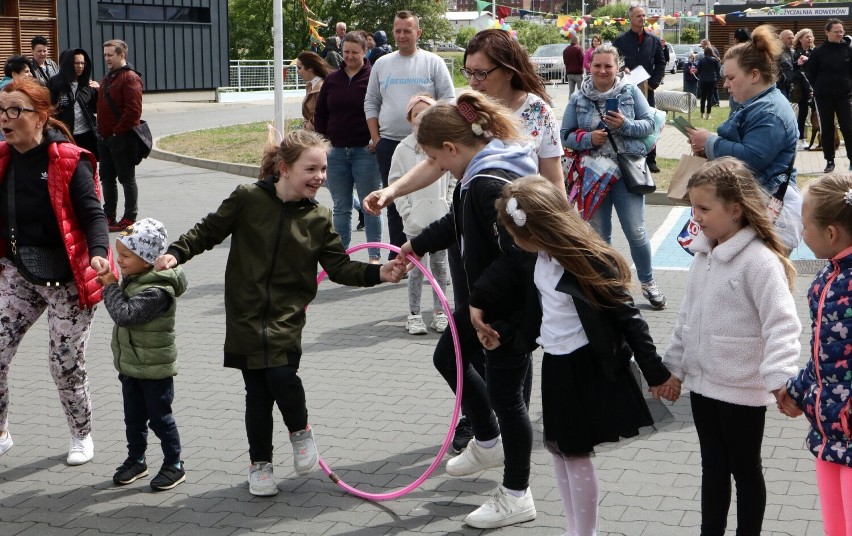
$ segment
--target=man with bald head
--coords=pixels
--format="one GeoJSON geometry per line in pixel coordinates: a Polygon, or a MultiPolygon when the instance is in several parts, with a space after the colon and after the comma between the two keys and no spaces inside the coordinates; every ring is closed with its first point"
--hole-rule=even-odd
{"type": "Polygon", "coordinates": [[[791,30],[785,29],[780,32],[779,37],[782,43],[782,52],[779,61],[779,70],[778,79],[776,84],[778,88],[785,96],[789,100],[791,93],[795,72],[794,74],[793,48],[794,34],[791,30]]]}

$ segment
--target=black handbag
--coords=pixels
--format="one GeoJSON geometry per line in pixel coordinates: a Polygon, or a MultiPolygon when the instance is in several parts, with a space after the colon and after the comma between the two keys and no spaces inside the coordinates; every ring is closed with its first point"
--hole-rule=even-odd
{"type": "Polygon", "coordinates": [[[35,246],[18,246],[17,241],[17,230],[15,204],[15,176],[13,166],[9,165],[7,175],[7,184],[9,231],[12,259],[19,273],[31,283],[41,286],[57,286],[74,280],[74,276],[67,253],[64,247],[54,248],[35,246]]]}
{"type": "MultiPolygon", "coordinates": [[[[646,162],[646,156],[644,155],[619,152],[613,138],[612,133],[608,132],[608,138],[616,154],[616,160],[621,172],[621,177],[624,182],[627,189],[630,193],[644,195],[652,193],[656,190],[656,185],[646,162]]],[[[603,116],[597,102],[593,103],[603,122],[603,116]]]]}

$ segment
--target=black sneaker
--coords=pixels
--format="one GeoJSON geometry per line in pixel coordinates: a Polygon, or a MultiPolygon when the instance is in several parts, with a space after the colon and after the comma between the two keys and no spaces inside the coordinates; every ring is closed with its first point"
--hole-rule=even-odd
{"type": "Polygon", "coordinates": [[[833,172],[835,168],[835,164],[834,160],[827,160],[827,164],[824,170],[824,173],[831,173],[833,172]]]}
{"type": "Polygon", "coordinates": [[[121,486],[130,484],[138,479],[148,475],[148,470],[147,465],[143,462],[139,462],[131,458],[127,458],[122,465],[117,468],[113,478],[114,484],[121,486]]]}
{"type": "Polygon", "coordinates": [[[180,462],[180,468],[177,468],[173,465],[163,465],[157,475],[151,481],[150,487],[156,491],[168,490],[173,488],[185,481],[185,474],[184,463],[180,462]]]}
{"type": "Polygon", "coordinates": [[[470,421],[466,416],[462,416],[459,421],[455,429],[454,437],[452,443],[453,452],[457,454],[461,453],[467,446],[474,435],[472,425],[470,421]]]}

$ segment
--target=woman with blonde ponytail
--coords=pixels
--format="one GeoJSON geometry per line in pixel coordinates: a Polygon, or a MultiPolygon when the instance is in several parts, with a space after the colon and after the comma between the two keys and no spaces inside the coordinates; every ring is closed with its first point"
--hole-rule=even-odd
{"type": "MultiPolygon", "coordinates": [[[[537,515],[529,486],[532,429],[523,396],[524,381],[531,366],[536,334],[525,323],[526,299],[535,299],[532,276],[535,257],[517,247],[504,227],[498,223],[495,205],[505,186],[518,177],[537,172],[537,163],[533,146],[524,142],[517,120],[510,111],[482,94],[466,93],[458,97],[456,104],[437,104],[422,113],[416,139],[429,159],[441,169],[454,175],[460,181],[454,192],[451,212],[402,246],[402,255],[419,257],[457,244],[461,252],[462,279],[470,293],[469,308],[456,309],[454,319],[458,330],[463,372],[462,403],[473,427],[474,437],[461,453],[446,464],[447,474],[458,477],[476,474],[488,468],[504,467],[503,482],[487,502],[465,518],[465,524],[477,528],[495,528],[532,520],[537,515]],[[487,383],[474,367],[474,363],[484,350],[487,383]]],[[[434,354],[434,364],[452,389],[456,384],[456,366],[453,342],[449,331],[443,331],[434,354]]]]}

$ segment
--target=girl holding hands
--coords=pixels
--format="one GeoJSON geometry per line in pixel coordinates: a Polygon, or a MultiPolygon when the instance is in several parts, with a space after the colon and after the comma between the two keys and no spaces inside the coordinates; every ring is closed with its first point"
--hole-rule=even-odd
{"type": "Polygon", "coordinates": [[[852,353],[852,309],[849,302],[852,297],[852,174],[835,174],[824,176],[808,185],[803,202],[803,240],[817,257],[829,260],[810,285],[808,299],[812,322],[812,336],[809,362],[796,376],[787,382],[787,391],[790,396],[781,407],[782,412],[791,417],[804,413],[812,425],[807,438],[808,449],[816,456],[816,475],[822,510],[824,530],[827,536],[842,536],[852,534],[852,415],[852,375],[848,363],[852,353]]]}
{"type": "Polygon", "coordinates": [[[766,503],[766,488],[762,471],[761,450],[767,404],[784,402],[786,380],[795,372],[800,350],[799,336],[801,328],[791,290],[796,273],[775,233],[767,211],[767,197],[745,165],[735,158],[722,157],[705,164],[689,181],[688,190],[695,220],[702,229],[689,248],[695,253],[670,346],[663,361],[691,392],[690,400],[702,458],[701,536],[722,536],[725,532],[731,494],[731,474],[737,484],[737,536],[759,536],[766,503]]]}
{"type": "MultiPolygon", "coordinates": [[[[573,536],[594,536],[596,532],[598,493],[597,479],[591,457],[596,445],[638,435],[640,427],[653,425],[653,421],[640,388],[629,369],[630,356],[634,355],[655,397],[675,401],[680,393],[680,381],[667,370],[656,350],[647,325],[632,301],[630,289],[630,270],[626,261],[571,209],[565,196],[543,177],[535,175],[519,179],[506,186],[497,205],[498,221],[511,235],[518,247],[537,255],[534,272],[536,299],[528,300],[527,316],[540,324],[538,343],[545,350],[542,367],[542,399],[545,442],[553,457],[558,486],[566,515],[566,534],[573,536]]],[[[486,325],[479,325],[479,339],[487,349],[499,348],[501,340],[497,332],[486,325]]]]}

